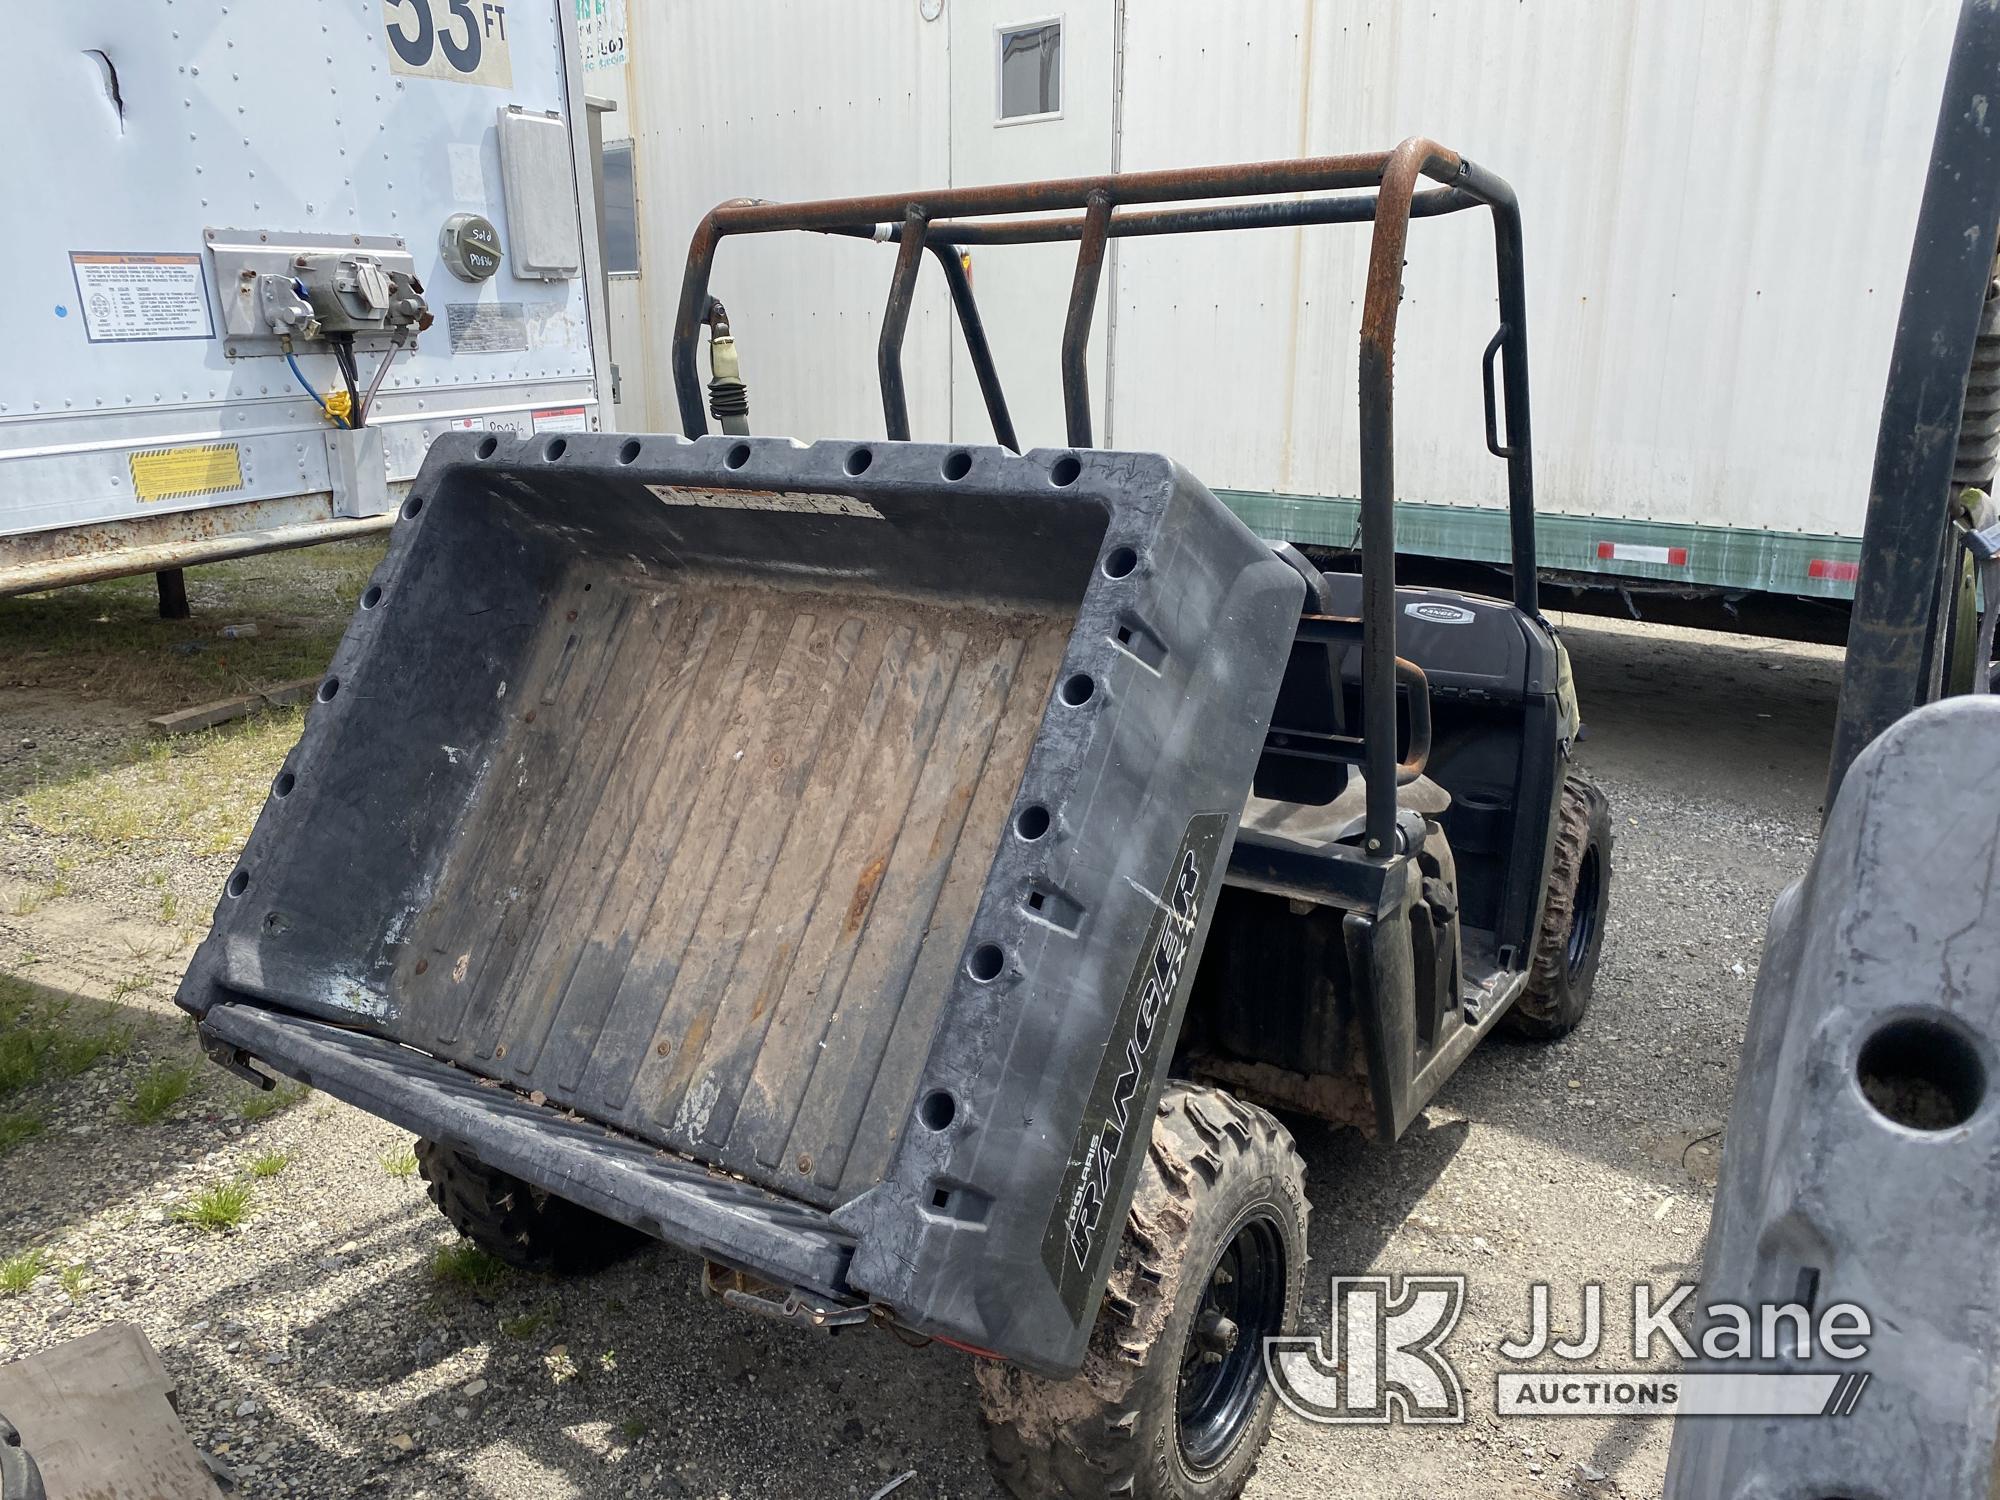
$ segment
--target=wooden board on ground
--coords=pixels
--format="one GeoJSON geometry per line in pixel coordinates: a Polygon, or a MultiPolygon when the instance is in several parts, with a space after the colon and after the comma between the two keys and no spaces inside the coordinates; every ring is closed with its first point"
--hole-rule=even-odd
{"type": "Polygon", "coordinates": [[[264,709],[291,705],[303,701],[312,695],[321,680],[317,676],[286,682],[261,691],[229,698],[149,718],[147,722],[155,733],[163,736],[196,732],[244,717],[264,709]]]}
{"type": "Polygon", "coordinates": [[[18,1429],[25,1449],[39,1464],[49,1500],[218,1500],[221,1491],[188,1436],[172,1403],[174,1384],[143,1332],[134,1324],[117,1324],[31,1357],[0,1366],[0,1409],[18,1429]]]}

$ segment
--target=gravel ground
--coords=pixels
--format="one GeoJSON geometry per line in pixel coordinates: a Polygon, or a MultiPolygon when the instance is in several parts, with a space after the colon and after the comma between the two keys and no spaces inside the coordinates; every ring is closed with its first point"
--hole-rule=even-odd
{"type": "MultiPolygon", "coordinates": [[[[983,1468],[968,1361],[936,1346],[912,1351],[877,1333],[805,1335],[703,1301],[696,1262],[661,1248],[591,1280],[563,1284],[514,1274],[470,1288],[439,1277],[432,1261],[455,1237],[393,1162],[408,1138],[317,1095],[259,1122],[238,1113],[247,1090],[210,1069],[162,1123],[136,1126],[115,1112],[138,1070],[193,1049],[165,998],[186,950],[115,862],[78,861],[59,895],[46,890],[57,852],[16,807],[0,841],[0,962],[62,989],[107,998],[139,968],[148,980],[118,996],[140,1039],[130,1055],[38,1089],[50,1125],[0,1160],[0,1260],[35,1245],[49,1252],[51,1272],[0,1304],[0,1360],[37,1351],[116,1319],[142,1325],[178,1381],[188,1429],[253,1495],[790,1497],[868,1496],[908,1469],[899,1498],[994,1495],[983,1468]],[[201,1187],[241,1176],[260,1153],[288,1153],[283,1171],[256,1181],[250,1216],[233,1232],[203,1233],[172,1216],[201,1187]],[[73,1296],[53,1272],[88,1267],[73,1296]]],[[[1494,1345],[1521,1326],[1531,1280],[1669,1283],[1695,1275],[1764,920],[1777,893],[1809,860],[1837,683],[1837,652],[1577,618],[1567,622],[1589,733],[1580,755],[1611,796],[1617,833],[1613,917],[1593,1015],[1573,1038],[1544,1048],[1497,1040],[1478,1050],[1407,1139],[1391,1151],[1309,1122],[1297,1125],[1314,1207],[1309,1328],[1323,1326],[1328,1276],[1369,1271],[1467,1271],[1472,1296],[1449,1348],[1467,1381],[1472,1421],[1458,1428],[1322,1429],[1283,1414],[1251,1496],[1657,1495],[1669,1432],[1657,1422],[1493,1419],[1494,1345]]],[[[212,892],[229,859],[154,852],[172,888],[212,892]]],[[[0,740],[36,738],[45,694],[8,700],[0,740]]]]}

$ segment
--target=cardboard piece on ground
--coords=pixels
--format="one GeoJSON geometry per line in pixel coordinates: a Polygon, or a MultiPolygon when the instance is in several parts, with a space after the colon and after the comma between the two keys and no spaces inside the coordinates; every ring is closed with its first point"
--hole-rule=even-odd
{"type": "Polygon", "coordinates": [[[140,1328],[131,1324],[116,1324],[31,1357],[0,1366],[0,1409],[21,1433],[23,1447],[40,1467],[49,1500],[216,1500],[222,1494],[171,1405],[175,1385],[140,1328]]]}

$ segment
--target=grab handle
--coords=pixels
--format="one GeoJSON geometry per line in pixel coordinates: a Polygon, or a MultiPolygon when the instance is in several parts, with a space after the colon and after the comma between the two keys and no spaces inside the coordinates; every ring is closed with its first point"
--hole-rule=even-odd
{"type": "Polygon", "coordinates": [[[1486,347],[1482,359],[1482,372],[1486,442],[1490,452],[1496,457],[1511,458],[1514,451],[1499,442],[1494,372],[1496,359],[1511,332],[1509,325],[1502,323],[1486,347]]]}

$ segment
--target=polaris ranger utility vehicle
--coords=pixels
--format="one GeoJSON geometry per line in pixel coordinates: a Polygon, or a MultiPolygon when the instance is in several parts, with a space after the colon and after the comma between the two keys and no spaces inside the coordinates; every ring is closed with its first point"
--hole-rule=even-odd
{"type": "MultiPolygon", "coordinates": [[[[996,1471],[1020,1495],[1234,1496],[1253,1467],[1275,1406],[1263,1341],[1292,1329],[1308,1258],[1302,1161],[1263,1101],[1399,1134],[1480,1037],[1503,1020],[1540,1037],[1574,1027],[1588,1002],[1611,873],[1605,804],[1565,763],[1576,716],[1561,647],[1537,610],[1519,219],[1508,187],[1446,149],[1415,139],[1388,153],[794,205],[726,204],[705,219],[690,251],[673,358],[686,437],[453,435],[436,442],[179,994],[218,1062],[300,1078],[414,1131],[434,1199],[466,1234],[515,1265],[584,1270],[652,1236],[701,1255],[722,1298],[816,1328],[876,1321],[977,1355],[996,1471]],[[1331,575],[1257,538],[1169,458],[1092,448],[1083,350],[1109,236],[1373,220],[1361,366],[1361,572],[1331,575]],[[1511,601],[1395,589],[1390,357],[1409,219],[1481,206],[1493,213],[1502,324],[1486,353],[1489,442],[1509,465],[1514,559],[1511,601]],[[898,245],[878,363],[889,442],[706,436],[696,363],[712,257],[723,236],[781,229],[877,236],[898,245]],[[1063,356],[1069,445],[1020,454],[957,247],[1065,238],[1081,245],[1063,356]],[[995,427],[996,447],[909,442],[899,345],[926,250],[944,270],[995,427]]],[[[740,425],[745,395],[725,364],[715,402],[740,425]]]]}

